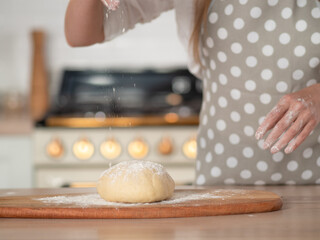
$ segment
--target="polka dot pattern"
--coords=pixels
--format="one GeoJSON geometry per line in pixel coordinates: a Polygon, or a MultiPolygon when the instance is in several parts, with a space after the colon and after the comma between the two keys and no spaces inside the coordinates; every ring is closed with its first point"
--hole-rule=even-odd
{"type": "Polygon", "coordinates": [[[229,142],[233,145],[239,144],[240,140],[240,139],[239,135],[235,134],[231,134],[229,137],[229,142]]]}
{"type": "Polygon", "coordinates": [[[256,180],[258,181],[254,182],[254,186],[255,185],[259,186],[266,185],[266,182],[261,180],[256,180]]]}
{"type": "Polygon", "coordinates": [[[278,4],[278,0],[268,0],[269,7],[270,6],[276,6],[278,4]]]}
{"type": "Polygon", "coordinates": [[[267,171],[268,167],[268,164],[264,161],[259,161],[257,164],[257,169],[262,172],[263,172],[267,171]]]}
{"type": "Polygon", "coordinates": [[[283,19],[287,19],[291,18],[292,14],[292,9],[288,7],[284,8],[281,12],[281,15],[283,19]]]}
{"type": "Polygon", "coordinates": [[[219,106],[222,108],[226,108],[228,104],[227,99],[226,98],[222,96],[223,97],[219,97],[218,102],[219,106]]]}
{"type": "Polygon", "coordinates": [[[285,155],[281,152],[279,152],[273,155],[272,156],[273,161],[277,162],[281,162],[283,160],[284,156],[285,155]]]}
{"type": "Polygon", "coordinates": [[[207,40],[207,47],[212,48],[214,45],[213,39],[210,37],[208,37],[207,40]]]}
{"type": "Polygon", "coordinates": [[[232,89],[230,92],[230,94],[231,98],[235,100],[239,100],[241,97],[241,92],[237,89],[232,89]]]}
{"type": "Polygon", "coordinates": [[[247,80],[245,83],[245,88],[249,91],[254,91],[256,88],[256,83],[252,80],[247,80]]]}
{"type": "Polygon", "coordinates": [[[270,32],[275,30],[276,26],[276,22],[274,20],[270,19],[266,21],[264,27],[266,31],[270,32]]]}
{"type": "Polygon", "coordinates": [[[245,126],[244,129],[244,134],[249,137],[253,136],[254,134],[254,129],[250,126],[245,126]]]}
{"type": "Polygon", "coordinates": [[[214,116],[216,111],[215,108],[215,106],[211,106],[210,109],[210,113],[209,111],[210,116],[214,116]]]}
{"type": "Polygon", "coordinates": [[[282,174],[280,173],[275,173],[271,175],[271,180],[275,182],[277,182],[281,180],[282,176],[282,174]]]}
{"type": "Polygon", "coordinates": [[[208,129],[207,133],[208,139],[213,140],[214,138],[214,133],[212,129],[210,129],[212,128],[208,129]]]}
{"type": "Polygon", "coordinates": [[[217,57],[220,62],[224,62],[223,63],[227,61],[227,55],[223,52],[219,51],[221,52],[218,52],[217,57]]]}
{"type": "Polygon", "coordinates": [[[304,75],[304,72],[302,70],[298,69],[294,71],[292,75],[292,77],[294,80],[298,80],[297,81],[302,79],[304,75]]]}
{"type": "Polygon", "coordinates": [[[240,54],[242,51],[242,45],[240,43],[236,42],[231,45],[231,49],[234,54],[240,54]]]}
{"type": "Polygon", "coordinates": [[[219,38],[222,40],[226,39],[228,36],[228,31],[224,28],[219,28],[217,33],[219,38]]]}
{"type": "Polygon", "coordinates": [[[279,81],[276,85],[276,88],[278,92],[282,93],[286,92],[288,88],[288,84],[287,83],[283,81],[279,81]]]}
{"type": "Polygon", "coordinates": [[[234,168],[238,165],[238,161],[237,158],[233,157],[229,157],[226,162],[227,166],[230,168],[234,168]]]}
{"type": "Polygon", "coordinates": [[[239,0],[239,2],[242,6],[243,5],[247,4],[248,0],[239,0]]]}
{"type": "Polygon", "coordinates": [[[311,178],[313,174],[311,170],[306,170],[302,173],[301,177],[303,180],[307,180],[311,178]]]}
{"type": "Polygon", "coordinates": [[[284,45],[288,44],[291,40],[291,36],[287,33],[281,33],[279,36],[279,42],[284,45]]]}
{"type": "Polygon", "coordinates": [[[273,108],[282,96],[319,83],[320,51],[320,36],[319,25],[320,13],[319,8],[315,6],[314,1],[303,0],[287,1],[271,0],[261,1],[250,1],[246,0],[226,1],[215,1],[208,15],[208,27],[201,37],[201,61],[204,66],[202,73],[203,77],[203,101],[198,138],[198,154],[195,168],[197,173],[195,183],[199,185],[222,184],[252,184],[256,185],[277,184],[320,184],[320,127],[317,127],[304,143],[291,154],[286,154],[282,151],[272,154],[263,148],[264,140],[255,140],[255,131],[265,118],[266,114],[273,108]]]}
{"type": "Polygon", "coordinates": [[[297,3],[298,7],[305,7],[307,3],[307,0],[297,0],[297,3]]]}
{"type": "Polygon", "coordinates": [[[232,185],[235,184],[235,180],[232,178],[228,178],[224,180],[224,184],[228,185],[232,185]]]}
{"type": "Polygon", "coordinates": [[[200,174],[202,175],[199,175],[196,181],[197,185],[203,185],[206,181],[205,177],[203,176],[205,175],[200,174]]]}
{"type": "Polygon", "coordinates": [[[254,154],[254,152],[252,148],[250,147],[245,147],[243,150],[243,156],[247,158],[252,158],[254,154]]]}
{"type": "Polygon", "coordinates": [[[255,67],[257,64],[257,58],[253,56],[250,56],[246,58],[246,65],[251,68],[255,67]]]}
{"type": "Polygon", "coordinates": [[[260,95],[260,99],[261,103],[265,104],[269,104],[270,103],[272,98],[270,94],[266,93],[264,93],[260,95]]]}
{"type": "Polygon", "coordinates": [[[277,62],[277,64],[280,69],[284,69],[288,68],[289,64],[289,62],[287,58],[280,58],[277,62]]]}
{"type": "Polygon", "coordinates": [[[291,160],[293,161],[290,161],[287,165],[287,169],[292,172],[297,170],[298,169],[298,165],[297,161],[291,160]]]}
{"type": "Polygon", "coordinates": [[[212,156],[211,152],[208,152],[205,158],[205,160],[208,164],[209,163],[212,161],[212,156]]]}
{"type": "Polygon", "coordinates": [[[312,34],[311,37],[311,42],[316,45],[320,44],[320,33],[318,32],[316,32],[312,34]]]}
{"type": "Polygon", "coordinates": [[[259,39],[259,34],[256,32],[250,32],[249,34],[248,32],[247,38],[248,42],[252,43],[256,43],[259,39]]]}
{"type": "Polygon", "coordinates": [[[211,24],[215,24],[218,20],[218,14],[216,12],[212,12],[209,16],[209,21],[211,24]]]}
{"type": "Polygon", "coordinates": [[[271,45],[265,45],[262,49],[262,53],[266,56],[272,56],[273,54],[274,49],[273,48],[271,45]]]}
{"type": "Polygon", "coordinates": [[[213,167],[211,170],[211,176],[216,178],[220,176],[221,174],[221,169],[218,167],[213,167]]]}
{"type": "Polygon", "coordinates": [[[304,56],[306,52],[306,48],[303,46],[300,45],[294,48],[294,55],[298,57],[300,57],[304,56]]]}
{"type": "Polygon", "coordinates": [[[313,152],[312,148],[308,148],[304,150],[303,153],[303,157],[306,159],[310,158],[312,156],[313,152]]]}
{"type": "Polygon", "coordinates": [[[244,170],[240,172],[240,174],[241,178],[246,179],[247,179],[251,178],[252,174],[250,170],[244,170]]]}
{"type": "Polygon", "coordinates": [[[316,7],[312,9],[311,14],[314,19],[319,19],[320,17],[320,8],[318,7],[316,7]]]}
{"type": "Polygon", "coordinates": [[[296,22],[296,30],[300,32],[302,32],[306,30],[307,28],[307,24],[305,20],[300,20],[296,22]]]}
{"type": "Polygon", "coordinates": [[[230,70],[232,76],[236,77],[240,77],[242,72],[240,68],[237,66],[232,66],[230,70]]]}
{"type": "Polygon", "coordinates": [[[262,70],[261,74],[261,78],[264,80],[270,80],[272,78],[273,74],[273,72],[269,69],[266,69],[262,70]]]}
{"type": "Polygon", "coordinates": [[[218,143],[216,144],[214,149],[216,154],[219,155],[223,154],[224,150],[224,145],[220,143],[218,143]]]}
{"type": "Polygon", "coordinates": [[[250,16],[255,19],[257,19],[261,16],[262,12],[261,8],[257,7],[255,7],[251,9],[250,12],[250,16]]]}
{"type": "Polygon", "coordinates": [[[310,68],[315,68],[319,66],[320,61],[318,57],[314,57],[309,60],[309,64],[310,68]]]}
{"type": "Polygon", "coordinates": [[[241,120],[241,116],[238,112],[234,111],[232,113],[231,111],[230,118],[231,118],[233,122],[239,122],[241,120]]]}
{"type": "Polygon", "coordinates": [[[245,24],[242,18],[237,18],[236,20],[235,18],[233,25],[236,30],[239,30],[243,28],[245,24]]]}
{"type": "Polygon", "coordinates": [[[231,15],[233,12],[234,8],[232,4],[228,4],[225,9],[224,12],[226,15],[231,15]]]}
{"type": "Polygon", "coordinates": [[[255,112],[255,108],[254,104],[250,103],[246,103],[244,106],[244,111],[248,114],[253,114],[255,112]]]}

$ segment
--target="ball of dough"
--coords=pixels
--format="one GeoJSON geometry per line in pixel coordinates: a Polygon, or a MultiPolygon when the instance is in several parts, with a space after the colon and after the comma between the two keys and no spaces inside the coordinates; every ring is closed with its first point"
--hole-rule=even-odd
{"type": "Polygon", "coordinates": [[[122,162],[110,168],[101,174],[97,186],[97,190],[100,196],[107,201],[115,202],[136,203],[144,203],[160,201],[172,197],[175,186],[174,180],[172,179],[163,166],[157,163],[146,161],[139,161],[134,160],[122,162]]]}

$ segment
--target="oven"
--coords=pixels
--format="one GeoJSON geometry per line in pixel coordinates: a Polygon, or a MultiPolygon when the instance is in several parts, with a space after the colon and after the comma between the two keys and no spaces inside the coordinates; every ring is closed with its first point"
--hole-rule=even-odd
{"type": "Polygon", "coordinates": [[[187,69],[133,71],[129,70],[72,70],[68,69],[63,72],[60,89],[54,101],[53,106],[43,119],[36,124],[34,135],[34,187],[79,187],[94,186],[100,175],[107,168],[121,161],[129,161],[134,159],[158,162],[165,166],[168,171],[178,185],[192,184],[195,176],[195,161],[197,148],[196,137],[202,98],[202,86],[201,81],[189,73],[187,69]]]}

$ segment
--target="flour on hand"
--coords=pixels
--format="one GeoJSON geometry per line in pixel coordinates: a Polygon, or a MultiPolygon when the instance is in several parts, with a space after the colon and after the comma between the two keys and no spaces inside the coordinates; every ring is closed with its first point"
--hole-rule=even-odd
{"type": "Polygon", "coordinates": [[[119,6],[120,2],[120,0],[101,0],[102,2],[107,8],[109,10],[115,11],[119,6]]]}

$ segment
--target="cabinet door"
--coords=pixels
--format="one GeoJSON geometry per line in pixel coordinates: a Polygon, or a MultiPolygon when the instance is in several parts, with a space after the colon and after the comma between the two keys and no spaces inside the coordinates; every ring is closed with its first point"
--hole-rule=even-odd
{"type": "Polygon", "coordinates": [[[15,136],[8,135],[4,136],[0,136],[0,188],[30,188],[32,185],[32,176],[31,171],[32,167],[31,158],[31,136],[25,135],[21,136],[13,135],[15,136]]]}

